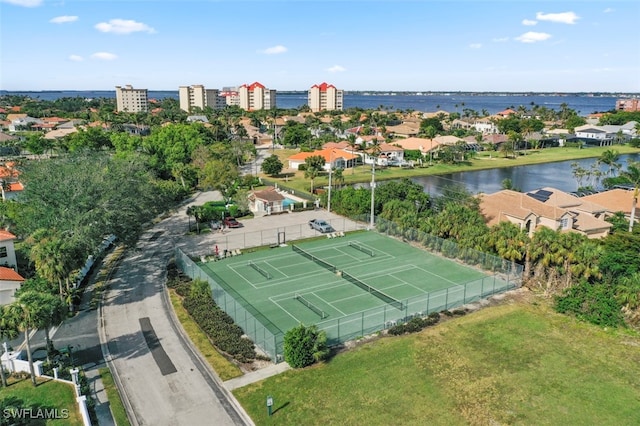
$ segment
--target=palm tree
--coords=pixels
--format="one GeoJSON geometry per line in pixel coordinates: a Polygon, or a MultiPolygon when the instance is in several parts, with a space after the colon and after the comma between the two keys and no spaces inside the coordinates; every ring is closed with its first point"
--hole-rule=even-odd
{"type": "Polygon", "coordinates": [[[604,164],[608,166],[608,176],[614,176],[613,169],[620,169],[620,164],[616,162],[618,161],[620,156],[618,151],[609,149],[603,152],[599,158],[598,157],[597,163],[604,164]]]}
{"type": "Polygon", "coordinates": [[[344,183],[345,179],[343,174],[344,170],[345,169],[340,168],[336,168],[338,169],[333,170],[333,178],[335,183],[339,185],[340,189],[344,183]]]}
{"type": "Polygon", "coordinates": [[[30,337],[30,330],[35,327],[36,322],[35,307],[33,303],[32,292],[26,292],[18,300],[5,307],[5,315],[7,315],[7,319],[15,328],[24,332],[27,355],[32,383],[34,387],[37,385],[36,381],[31,348],[30,337]]]}
{"type": "Polygon", "coordinates": [[[319,172],[320,171],[316,168],[314,167],[310,167],[306,169],[304,174],[305,178],[311,179],[310,180],[311,184],[310,189],[311,187],[311,192],[313,195],[314,189],[314,179],[318,176],[319,172]]]}
{"type": "Polygon", "coordinates": [[[636,161],[630,161],[626,171],[622,172],[621,175],[628,179],[634,186],[634,190],[633,194],[631,211],[629,228],[629,232],[632,232],[635,220],[636,208],[640,186],[640,162],[636,161]]]}
{"type": "MultiPolygon", "coordinates": [[[[349,134],[347,138],[347,141],[349,145],[352,155],[354,152],[357,144],[356,142],[356,138],[355,134],[349,134]]],[[[355,160],[352,166],[352,174],[356,173],[355,172],[355,160]]]]}
{"type": "MultiPolygon", "coordinates": [[[[0,306],[0,337],[9,339],[13,339],[17,337],[18,332],[16,328],[14,323],[7,312],[6,306],[0,306]]],[[[0,377],[3,387],[7,388],[7,380],[5,375],[4,368],[0,362],[0,377]]]]}

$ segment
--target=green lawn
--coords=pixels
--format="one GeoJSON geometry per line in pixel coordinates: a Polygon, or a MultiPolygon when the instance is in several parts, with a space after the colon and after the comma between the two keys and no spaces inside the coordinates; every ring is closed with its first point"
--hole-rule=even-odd
{"type": "Polygon", "coordinates": [[[38,409],[52,413],[57,413],[59,417],[68,417],[43,421],[36,419],[29,423],[23,424],[31,424],[62,425],[67,426],[83,424],[75,398],[75,392],[72,385],[51,380],[40,380],[37,387],[33,387],[29,378],[18,381],[10,380],[9,387],[0,389],[0,414],[3,420],[12,413],[18,414],[19,412],[8,411],[12,408],[19,410],[30,410],[31,418],[38,417],[38,409]]]}
{"type": "MultiPolygon", "coordinates": [[[[615,150],[622,154],[639,153],[640,149],[631,147],[626,144],[606,147],[591,147],[582,149],[565,147],[547,148],[548,149],[522,151],[523,155],[513,158],[506,158],[499,152],[491,152],[483,151],[479,153],[477,157],[464,164],[440,164],[436,163],[430,167],[407,169],[392,167],[376,172],[376,180],[383,180],[461,172],[545,163],[587,158],[598,158],[605,150],[615,150]]],[[[371,178],[371,165],[362,165],[353,170],[345,170],[343,174],[346,184],[369,182],[371,178]]],[[[310,192],[310,180],[304,177],[304,172],[297,172],[291,176],[274,179],[296,190],[310,192]]],[[[276,154],[280,157],[287,168],[288,166],[287,158],[297,152],[292,150],[276,150],[276,154]]],[[[328,174],[324,173],[314,180],[314,184],[316,188],[328,185],[328,174]]]]}
{"type": "Polygon", "coordinates": [[[625,425],[640,424],[640,349],[640,336],[635,333],[600,329],[555,313],[544,303],[512,302],[453,319],[415,335],[382,338],[335,357],[327,363],[302,370],[294,370],[236,390],[234,394],[257,424],[309,425],[313,424],[386,425],[394,424],[411,425],[521,424],[534,425],[625,425]],[[274,398],[274,415],[268,419],[265,403],[267,394],[274,398]]]}
{"type": "Polygon", "coordinates": [[[117,425],[122,426],[129,426],[130,424],[128,417],[121,398],[109,368],[100,368],[99,371],[103,385],[107,395],[112,415],[117,425]]]}

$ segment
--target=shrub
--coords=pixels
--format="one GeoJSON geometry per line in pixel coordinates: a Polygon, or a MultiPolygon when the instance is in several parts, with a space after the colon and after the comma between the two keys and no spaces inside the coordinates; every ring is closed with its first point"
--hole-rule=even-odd
{"type": "Polygon", "coordinates": [[[285,360],[292,368],[302,368],[310,365],[318,361],[324,360],[329,353],[326,342],[327,340],[325,331],[319,331],[315,325],[307,327],[302,324],[287,331],[284,337],[284,354],[285,360]]]}
{"type": "Polygon", "coordinates": [[[573,314],[579,319],[601,326],[609,326],[616,327],[624,324],[623,316],[621,310],[621,306],[615,296],[615,292],[614,287],[606,284],[593,284],[586,282],[582,282],[568,289],[560,296],[556,297],[555,302],[555,308],[559,313],[568,314],[573,314]]]}

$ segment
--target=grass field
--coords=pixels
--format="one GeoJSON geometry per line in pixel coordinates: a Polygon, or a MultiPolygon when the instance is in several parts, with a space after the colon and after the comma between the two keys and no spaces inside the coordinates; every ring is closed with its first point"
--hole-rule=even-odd
{"type": "Polygon", "coordinates": [[[233,391],[257,425],[271,424],[288,425],[478,425],[501,424],[544,425],[640,425],[640,336],[636,333],[601,329],[555,313],[543,301],[538,303],[512,302],[453,319],[417,334],[398,337],[385,337],[359,346],[353,350],[336,356],[327,363],[302,370],[294,370],[233,391]],[[274,415],[269,419],[264,405],[267,394],[274,398],[274,415]]]}
{"type": "MultiPolygon", "coordinates": [[[[4,425],[5,417],[12,414],[8,411],[11,407],[19,410],[23,409],[27,410],[31,409],[32,417],[37,415],[39,409],[55,413],[62,417],[68,414],[68,418],[51,419],[45,420],[36,418],[21,424],[70,426],[83,424],[75,398],[75,392],[72,385],[51,380],[40,380],[37,387],[33,387],[29,378],[16,381],[12,379],[9,380],[10,386],[0,389],[0,415],[3,419],[0,423],[4,425]]],[[[11,418],[7,418],[8,424],[12,424],[11,418]]],[[[15,421],[26,420],[22,418],[15,421]]]]}
{"type": "MultiPolygon", "coordinates": [[[[326,263],[324,267],[297,252],[290,246],[264,250],[201,265],[205,272],[213,276],[237,300],[243,300],[244,305],[265,318],[271,324],[273,332],[285,332],[301,323],[308,325],[314,324],[326,331],[331,343],[342,342],[386,328],[390,323],[410,316],[454,307],[508,287],[506,283],[486,273],[414,247],[401,241],[373,232],[359,232],[336,238],[325,238],[295,245],[326,263]]],[[[214,290],[214,297],[226,312],[233,311],[219,302],[214,290]]]]}

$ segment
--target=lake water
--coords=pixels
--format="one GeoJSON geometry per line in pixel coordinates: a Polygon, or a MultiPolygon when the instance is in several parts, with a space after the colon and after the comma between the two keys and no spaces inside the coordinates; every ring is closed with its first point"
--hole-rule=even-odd
{"type": "MultiPolygon", "coordinates": [[[[475,171],[416,177],[411,180],[423,186],[425,191],[434,196],[441,195],[445,187],[458,184],[463,185],[471,194],[486,193],[493,193],[501,190],[503,179],[511,179],[513,187],[524,193],[544,187],[552,187],[567,192],[572,192],[578,190],[578,183],[574,176],[571,165],[576,162],[583,168],[588,169],[596,162],[597,158],[589,158],[590,159],[572,160],[559,162],[475,171]]],[[[625,168],[628,160],[640,161],[640,154],[620,155],[619,163],[625,168]]],[[[607,166],[601,166],[601,171],[607,171],[607,166]]],[[[582,185],[587,185],[586,178],[582,185]]],[[[368,184],[362,184],[363,187],[368,187],[368,184]]]]}

